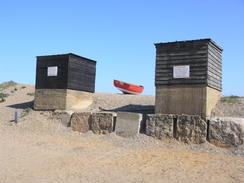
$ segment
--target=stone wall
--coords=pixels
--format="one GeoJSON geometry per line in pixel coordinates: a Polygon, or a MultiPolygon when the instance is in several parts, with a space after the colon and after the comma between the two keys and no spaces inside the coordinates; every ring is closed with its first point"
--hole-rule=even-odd
{"type": "Polygon", "coordinates": [[[87,132],[90,130],[96,134],[105,134],[110,133],[113,131],[114,127],[114,118],[116,115],[115,113],[109,112],[98,113],[86,112],[76,112],[72,114],[71,121],[71,126],[74,131],[83,132],[81,133],[87,132]]]}
{"type": "Polygon", "coordinates": [[[236,146],[240,145],[244,143],[244,118],[233,118],[227,117],[217,118],[218,117],[210,119],[209,124],[209,136],[208,136],[210,143],[211,143],[217,146],[224,147],[236,146]]]}
{"type": "Polygon", "coordinates": [[[175,135],[176,133],[175,138],[180,141],[188,143],[194,143],[198,144],[206,142],[207,132],[207,123],[199,116],[181,115],[180,114],[177,118],[177,122],[175,130],[176,130],[175,135]]]}
{"type": "Polygon", "coordinates": [[[102,113],[92,113],[91,118],[91,123],[90,130],[91,130],[96,134],[104,134],[111,133],[113,131],[114,123],[114,119],[115,113],[104,112],[102,113]]]}
{"type": "Polygon", "coordinates": [[[91,114],[93,113],[89,112],[82,112],[78,113],[73,113],[71,119],[71,126],[72,130],[84,133],[89,131],[90,130],[91,122],[91,114]]]}
{"type": "Polygon", "coordinates": [[[159,139],[168,138],[173,138],[173,129],[174,117],[173,115],[159,114],[152,114],[146,116],[146,133],[147,135],[155,137],[159,139]]]}
{"type": "Polygon", "coordinates": [[[145,121],[145,132],[146,134],[155,138],[162,139],[173,138],[186,143],[193,143],[198,144],[206,142],[207,140],[211,143],[217,146],[223,147],[238,146],[244,144],[244,118],[211,118],[207,122],[199,116],[195,115],[183,115],[161,114],[148,114],[144,115],[136,113],[121,112],[117,113],[111,112],[76,112],[72,114],[69,112],[55,111],[53,116],[66,126],[70,126],[75,131],[84,133],[90,130],[96,134],[106,134],[115,131],[118,135],[126,137],[137,135],[140,131],[144,131],[141,128],[145,121]]]}
{"type": "Polygon", "coordinates": [[[206,141],[207,133],[207,123],[199,116],[186,115],[156,114],[150,114],[152,115],[147,115],[146,120],[146,133],[147,135],[155,137],[159,139],[170,138],[174,138],[180,141],[188,143],[203,143],[206,141]]]}
{"type": "Polygon", "coordinates": [[[187,143],[193,143],[198,144],[206,142],[207,140],[211,143],[217,146],[224,147],[236,146],[244,144],[244,118],[227,118],[229,117],[221,118],[211,118],[208,122],[203,119],[199,116],[195,115],[178,115],[156,114],[150,114],[152,115],[147,115],[146,120],[146,134],[153,137],[160,139],[169,138],[174,138],[180,141],[187,143]]]}

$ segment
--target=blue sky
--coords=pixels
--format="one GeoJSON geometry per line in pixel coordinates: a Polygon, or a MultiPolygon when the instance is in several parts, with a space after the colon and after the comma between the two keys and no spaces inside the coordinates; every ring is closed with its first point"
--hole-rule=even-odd
{"type": "Polygon", "coordinates": [[[112,83],[113,79],[117,79],[139,84],[146,86],[143,94],[154,94],[155,50],[154,43],[205,38],[211,38],[224,49],[223,56],[223,95],[239,95],[244,96],[244,0],[166,0],[71,0],[44,0],[34,1],[0,0],[0,82],[11,80],[21,83],[34,84],[35,78],[36,56],[71,52],[86,57],[97,60],[96,92],[117,92],[112,83]]]}

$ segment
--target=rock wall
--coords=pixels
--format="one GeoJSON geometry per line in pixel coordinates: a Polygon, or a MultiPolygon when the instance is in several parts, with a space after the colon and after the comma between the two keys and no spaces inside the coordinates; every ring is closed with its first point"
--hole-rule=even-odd
{"type": "Polygon", "coordinates": [[[188,143],[197,143],[197,144],[206,142],[207,132],[207,124],[200,116],[190,115],[174,115],[168,114],[170,115],[164,114],[151,114],[146,116],[146,133],[147,135],[155,137],[159,139],[168,138],[175,138],[180,141],[188,143]]]}
{"type": "Polygon", "coordinates": [[[71,119],[71,126],[72,130],[84,133],[89,131],[90,130],[91,120],[91,114],[93,113],[89,112],[82,112],[78,113],[73,113],[71,119]]]}
{"type": "Polygon", "coordinates": [[[210,119],[209,124],[209,138],[208,136],[210,143],[211,143],[217,146],[224,147],[236,146],[240,145],[244,143],[244,118],[234,118],[226,117],[224,118],[214,118],[210,119]]]}
{"type": "Polygon", "coordinates": [[[238,146],[244,144],[244,118],[230,118],[226,117],[222,118],[212,118],[208,120],[208,123],[199,116],[193,115],[183,115],[161,114],[149,114],[143,115],[138,113],[118,112],[120,113],[108,112],[76,112],[72,114],[69,112],[55,111],[53,115],[55,118],[60,119],[60,122],[66,126],[70,126],[75,131],[84,133],[90,130],[96,134],[106,134],[115,131],[119,135],[127,137],[137,135],[140,131],[144,131],[140,128],[145,125],[145,133],[148,135],[158,139],[173,138],[186,143],[193,143],[198,144],[206,142],[207,140],[211,143],[217,146],[223,147],[238,146]]]}
{"type": "Polygon", "coordinates": [[[90,130],[91,130],[96,134],[104,134],[111,133],[113,130],[114,123],[114,119],[115,113],[92,113],[91,118],[91,123],[90,130]]]}
{"type": "Polygon", "coordinates": [[[159,139],[166,138],[173,138],[173,125],[174,117],[173,115],[159,114],[152,114],[146,116],[146,133],[147,135],[155,137],[159,139]]]}
{"type": "Polygon", "coordinates": [[[177,118],[176,136],[174,137],[180,141],[182,141],[188,143],[194,143],[198,144],[206,142],[207,132],[207,123],[199,116],[181,115],[180,114],[177,118]]]}
{"type": "Polygon", "coordinates": [[[74,131],[78,131],[84,133],[84,132],[88,132],[90,130],[94,132],[96,134],[103,134],[110,133],[113,131],[114,123],[114,117],[117,115],[114,113],[109,112],[111,113],[106,112],[102,113],[82,112],[76,112],[72,114],[71,121],[71,127],[74,131]]]}

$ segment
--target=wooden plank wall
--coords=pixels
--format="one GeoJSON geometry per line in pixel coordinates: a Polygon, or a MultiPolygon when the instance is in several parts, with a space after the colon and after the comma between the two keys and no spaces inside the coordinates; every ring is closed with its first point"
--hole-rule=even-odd
{"type": "Polygon", "coordinates": [[[96,66],[96,62],[91,60],[75,56],[76,55],[70,55],[69,61],[68,72],[68,89],[78,90],[83,91],[91,92],[95,92],[95,86],[96,66]]]}
{"type": "Polygon", "coordinates": [[[169,43],[164,44],[156,45],[157,50],[156,59],[156,71],[155,84],[158,85],[191,84],[207,84],[207,63],[208,47],[206,42],[175,42],[169,43]],[[190,78],[173,78],[173,67],[178,65],[190,65],[190,78]]]}
{"type": "Polygon", "coordinates": [[[43,56],[37,57],[36,74],[36,86],[35,84],[36,89],[66,89],[67,87],[67,83],[68,77],[67,72],[68,74],[68,56],[66,55],[58,55],[56,56],[43,56]],[[47,68],[51,66],[58,66],[58,75],[56,76],[52,76],[48,77],[47,74],[47,68]]]}
{"type": "Polygon", "coordinates": [[[221,56],[222,50],[217,47],[212,43],[210,42],[208,46],[208,78],[207,83],[208,81],[208,86],[209,86],[220,91],[222,90],[222,54],[221,56]]]}
{"type": "Polygon", "coordinates": [[[215,89],[220,90],[222,89],[221,82],[222,77],[221,64],[221,51],[212,43],[210,39],[201,39],[203,40],[183,41],[179,42],[163,43],[155,44],[156,48],[156,58],[155,85],[202,85],[207,85],[215,89]],[[190,78],[173,78],[173,67],[178,65],[190,65],[190,78]]]}
{"type": "Polygon", "coordinates": [[[96,65],[96,61],[88,59],[72,54],[64,54],[60,55],[41,56],[37,57],[36,76],[36,89],[69,89],[82,91],[93,92],[95,91],[95,87],[96,65]],[[51,66],[58,66],[58,76],[47,76],[47,68],[51,66]]]}

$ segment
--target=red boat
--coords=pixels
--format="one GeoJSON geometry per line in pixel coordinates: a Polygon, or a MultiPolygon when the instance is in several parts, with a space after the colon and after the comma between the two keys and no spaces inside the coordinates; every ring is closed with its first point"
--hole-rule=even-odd
{"type": "Polygon", "coordinates": [[[142,93],[142,92],[144,89],[144,87],[142,86],[129,83],[121,81],[115,80],[114,81],[114,86],[124,93],[125,94],[138,94],[142,93]]]}

